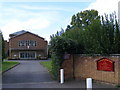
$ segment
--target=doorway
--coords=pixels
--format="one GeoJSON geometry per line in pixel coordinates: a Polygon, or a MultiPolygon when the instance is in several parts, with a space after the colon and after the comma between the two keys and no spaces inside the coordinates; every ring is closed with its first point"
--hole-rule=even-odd
{"type": "Polygon", "coordinates": [[[28,51],[30,52],[26,51],[28,52],[20,52],[19,55],[20,59],[36,59],[36,52],[32,52],[28,51]]]}

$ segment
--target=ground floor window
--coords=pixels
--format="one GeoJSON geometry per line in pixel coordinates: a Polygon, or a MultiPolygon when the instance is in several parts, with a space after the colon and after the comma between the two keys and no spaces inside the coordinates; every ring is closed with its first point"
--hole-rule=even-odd
{"type": "Polygon", "coordinates": [[[36,59],[36,52],[20,52],[19,55],[20,59],[36,59]]]}

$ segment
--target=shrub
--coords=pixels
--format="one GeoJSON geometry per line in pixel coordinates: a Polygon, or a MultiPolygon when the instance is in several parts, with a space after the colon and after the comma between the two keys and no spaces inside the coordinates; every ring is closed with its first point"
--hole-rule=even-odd
{"type": "Polygon", "coordinates": [[[76,49],[77,43],[76,42],[70,39],[66,39],[66,38],[59,36],[55,36],[57,37],[52,38],[51,43],[50,41],[51,47],[50,46],[52,53],[52,73],[55,79],[58,79],[59,71],[59,70],[61,67],[64,60],[64,57],[63,57],[65,53],[67,53],[71,54],[76,53],[77,47],[76,49]]]}

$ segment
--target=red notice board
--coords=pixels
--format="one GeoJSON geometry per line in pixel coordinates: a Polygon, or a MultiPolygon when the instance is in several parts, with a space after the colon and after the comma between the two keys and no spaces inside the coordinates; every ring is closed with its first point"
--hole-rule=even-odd
{"type": "Polygon", "coordinates": [[[114,71],[114,62],[107,58],[102,58],[98,60],[97,63],[97,70],[104,71],[114,71]]]}

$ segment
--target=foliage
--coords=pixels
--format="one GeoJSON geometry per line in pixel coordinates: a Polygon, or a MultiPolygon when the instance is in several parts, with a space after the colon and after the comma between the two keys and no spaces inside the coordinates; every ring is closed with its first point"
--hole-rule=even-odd
{"type": "Polygon", "coordinates": [[[50,48],[52,48],[52,52],[54,52],[58,54],[64,54],[65,52],[70,53],[75,53],[76,51],[76,46],[77,42],[73,41],[72,39],[68,39],[60,36],[57,36],[53,38],[52,39],[50,43],[51,44],[50,48]]]}
{"type": "Polygon", "coordinates": [[[64,53],[71,53],[71,54],[76,52],[77,47],[76,49],[77,43],[76,42],[70,39],[66,39],[66,38],[59,36],[55,36],[57,37],[53,37],[50,43],[51,47],[50,46],[52,53],[52,68],[53,66],[52,71],[54,72],[52,72],[56,80],[58,76],[59,71],[58,73],[59,69],[60,68],[61,68],[62,63],[64,60],[63,55],[64,57],[64,53]]]}
{"type": "Polygon", "coordinates": [[[53,79],[58,80],[59,74],[59,70],[60,66],[58,62],[62,59],[59,60],[57,56],[54,54],[56,53],[52,54],[52,73],[53,79]]]}
{"type": "Polygon", "coordinates": [[[55,73],[59,73],[57,71],[61,66],[63,61],[64,61],[63,57],[66,52],[70,54],[99,54],[103,55],[116,54],[120,53],[120,31],[117,19],[115,13],[109,15],[101,16],[98,15],[98,11],[94,10],[85,10],[85,11],[78,13],[75,15],[73,15],[71,21],[70,25],[68,25],[65,31],[61,33],[61,31],[54,35],[54,33],[51,37],[50,46],[51,49],[50,49],[52,53],[54,58],[53,59],[53,65],[55,73]]]}
{"type": "Polygon", "coordinates": [[[1,31],[0,34],[0,43],[2,46],[2,62],[5,58],[5,48],[4,50],[5,46],[4,39],[1,31]]]}
{"type": "Polygon", "coordinates": [[[2,72],[2,33],[0,33],[0,75],[2,72]]]}
{"type": "Polygon", "coordinates": [[[77,53],[80,54],[80,53],[85,54],[116,54],[120,53],[120,31],[117,19],[116,20],[116,15],[114,13],[109,15],[102,16],[98,16],[98,12],[95,10],[87,10],[80,13],[78,13],[72,17],[71,25],[68,25],[66,29],[65,33],[62,34],[63,37],[68,38],[69,38],[76,41],[77,42],[79,46],[78,47],[77,53]]]}
{"type": "Polygon", "coordinates": [[[0,63],[2,60],[2,33],[0,31],[0,63]]]}
{"type": "Polygon", "coordinates": [[[94,38],[90,37],[95,34],[90,32],[93,31],[96,33],[96,30],[93,28],[97,28],[95,27],[100,28],[98,27],[100,24],[100,16],[98,16],[98,12],[95,10],[87,10],[82,12],[75,14],[77,15],[73,15],[71,22],[71,25],[68,25],[68,26],[65,33],[62,35],[63,37],[70,38],[73,40],[75,40],[78,44],[77,49],[77,53],[82,54],[80,53],[85,54],[87,54],[92,53],[93,49],[93,44],[90,42],[94,42],[94,38]],[[95,30],[92,30],[93,29],[95,30]]]}
{"type": "Polygon", "coordinates": [[[2,36],[2,61],[6,58],[5,51],[5,47],[4,38],[2,36]]]}
{"type": "Polygon", "coordinates": [[[120,88],[120,85],[115,85],[115,87],[120,88]]]}
{"type": "Polygon", "coordinates": [[[85,29],[88,28],[89,25],[92,24],[93,21],[98,19],[99,21],[100,17],[99,15],[98,17],[98,12],[95,10],[87,10],[83,11],[79,13],[79,12],[75,15],[72,16],[71,25],[71,27],[69,27],[74,29],[74,27],[77,27],[81,29],[85,29]]]}

